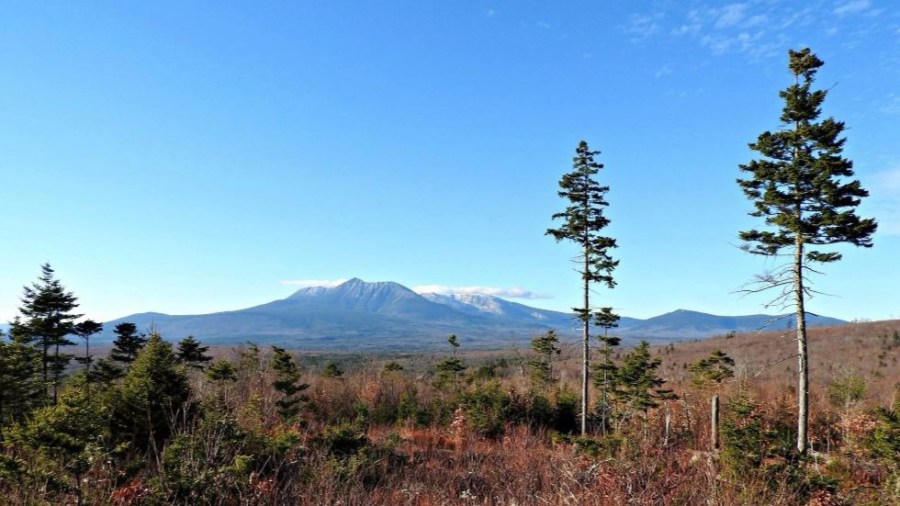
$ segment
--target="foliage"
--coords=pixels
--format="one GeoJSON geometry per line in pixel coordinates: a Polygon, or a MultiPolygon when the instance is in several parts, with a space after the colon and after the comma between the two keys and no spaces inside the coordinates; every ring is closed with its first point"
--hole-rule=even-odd
{"type": "Polygon", "coordinates": [[[42,381],[52,388],[52,403],[56,402],[61,378],[72,356],[60,352],[60,347],[75,344],[66,337],[73,333],[75,320],[83,315],[71,313],[78,306],[76,297],[63,286],[59,280],[54,277],[55,272],[49,264],[43,264],[39,281],[23,288],[22,305],[19,309],[22,319],[13,323],[12,332],[31,340],[41,353],[42,381]]]}
{"type": "Polygon", "coordinates": [[[615,239],[600,234],[610,223],[602,211],[608,205],[605,196],[609,188],[598,183],[595,177],[603,165],[594,160],[599,151],[592,151],[583,139],[576,149],[576,155],[573,159],[573,171],[564,175],[560,181],[558,196],[567,200],[568,204],[563,211],[553,214],[552,219],[564,221],[558,228],[547,229],[546,234],[552,236],[558,242],[564,240],[575,242],[580,250],[580,255],[576,261],[583,283],[582,292],[584,304],[573,309],[583,324],[582,348],[581,429],[583,435],[587,430],[590,325],[591,314],[590,293],[591,283],[602,283],[611,289],[616,285],[612,273],[619,263],[610,256],[610,250],[617,246],[615,239]]]}
{"type": "Polygon", "coordinates": [[[23,327],[13,324],[13,332],[8,342],[0,332],[0,427],[25,419],[33,409],[40,405],[45,394],[44,385],[40,378],[41,364],[41,356],[40,351],[31,346],[30,338],[15,330],[23,327]]]}
{"type": "Polygon", "coordinates": [[[126,367],[133,362],[142,348],[144,347],[148,340],[147,336],[138,332],[135,323],[123,322],[115,326],[113,331],[116,336],[113,342],[113,348],[110,352],[109,356],[110,360],[120,363],[126,367]]]}
{"type": "Polygon", "coordinates": [[[509,396],[502,389],[498,382],[494,381],[481,385],[477,385],[470,390],[463,393],[460,400],[460,405],[464,407],[467,421],[478,434],[487,437],[497,437],[503,434],[505,424],[511,413],[511,405],[509,396]]]}
{"type": "Polygon", "coordinates": [[[402,365],[395,361],[390,361],[385,363],[382,369],[383,372],[396,372],[404,370],[402,365]]]}
{"type": "Polygon", "coordinates": [[[452,356],[443,360],[436,365],[437,376],[434,383],[439,387],[445,387],[455,385],[458,381],[461,375],[467,368],[463,361],[456,356],[457,350],[460,346],[456,335],[451,334],[448,338],[448,342],[450,345],[453,353],[452,356]]]}
{"type": "Polygon", "coordinates": [[[238,380],[237,369],[234,364],[230,360],[222,358],[211,363],[206,370],[206,375],[209,380],[216,383],[223,382],[234,382],[238,380]]]}
{"type": "Polygon", "coordinates": [[[611,394],[623,411],[622,416],[628,418],[639,412],[644,414],[645,419],[649,409],[659,406],[659,401],[678,398],[671,390],[662,388],[666,381],[656,374],[662,360],[658,357],[651,358],[648,341],[641,341],[639,345],[624,357],[621,366],[617,368],[615,382],[616,388],[611,394]]]}
{"type": "Polygon", "coordinates": [[[213,358],[205,353],[209,350],[209,346],[204,346],[196,339],[192,336],[188,336],[178,342],[178,349],[176,357],[179,363],[185,364],[188,367],[198,370],[202,370],[213,358]]]}
{"type": "Polygon", "coordinates": [[[612,413],[611,394],[616,388],[616,380],[618,373],[618,367],[613,361],[612,356],[616,347],[620,345],[622,339],[609,333],[611,329],[618,327],[620,316],[614,313],[611,307],[603,307],[594,314],[594,324],[604,329],[603,334],[598,336],[601,346],[598,351],[601,358],[599,363],[594,366],[594,386],[600,389],[601,393],[595,412],[599,419],[601,429],[604,434],[608,431],[609,420],[612,413]]]}
{"type": "Polygon", "coordinates": [[[92,362],[92,358],[90,354],[90,337],[102,331],[104,325],[89,319],[76,323],[73,329],[73,333],[85,341],[85,356],[77,360],[84,365],[86,369],[89,373],[92,362]]]}
{"type": "Polygon", "coordinates": [[[559,355],[562,350],[558,347],[559,339],[554,330],[549,330],[545,333],[532,339],[531,343],[533,351],[539,356],[529,361],[528,364],[531,371],[531,380],[536,387],[544,387],[552,383],[553,379],[553,371],[552,364],[554,355],[559,355]]]}
{"type": "Polygon", "coordinates": [[[766,449],[768,445],[763,418],[755,401],[745,391],[741,393],[726,404],[725,414],[721,428],[722,440],[722,460],[736,477],[745,476],[760,466],[767,455],[766,449]]]}
{"type": "Polygon", "coordinates": [[[300,393],[310,386],[300,382],[301,373],[293,357],[285,349],[272,345],[273,355],[271,359],[271,366],[275,374],[275,378],[272,385],[282,396],[276,402],[280,419],[287,424],[296,422],[301,410],[301,404],[308,399],[300,393]]]}
{"type": "Polygon", "coordinates": [[[323,376],[331,378],[338,378],[342,376],[344,372],[336,363],[332,362],[328,362],[323,369],[323,376]]]}
{"type": "Polygon", "coordinates": [[[833,406],[849,409],[865,397],[867,390],[865,379],[855,374],[847,374],[835,378],[829,383],[827,392],[829,401],[833,406]]]}
{"type": "Polygon", "coordinates": [[[462,372],[468,368],[461,359],[454,357],[449,357],[439,362],[436,366],[437,375],[435,381],[435,386],[442,387],[452,385],[457,382],[462,372]]]}
{"type": "Polygon", "coordinates": [[[575,432],[579,427],[578,405],[579,399],[577,393],[565,386],[558,392],[553,413],[553,426],[554,430],[567,434],[575,432]]]}
{"type": "Polygon", "coordinates": [[[763,218],[766,225],[776,230],[752,230],[741,232],[740,236],[747,244],[747,252],[768,256],[777,255],[785,248],[796,248],[803,259],[815,262],[832,262],[841,259],[841,253],[802,249],[804,245],[818,246],[846,242],[857,246],[870,247],[872,235],[877,227],[874,219],[860,219],[853,210],[868,193],[857,180],[845,183],[840,179],[853,177],[852,162],[841,156],[846,138],[841,138],[845,124],[830,117],[818,122],[827,90],[810,90],[815,74],[824,63],[807,48],[800,51],[789,51],[789,67],[796,81],[779,95],[786,101],[780,119],[787,127],[782,131],[762,133],[750,147],[765,158],[740,166],[741,170],[748,173],[748,179],[738,179],[745,196],[754,201],[755,209],[750,215],[763,218]]]}
{"type": "Polygon", "coordinates": [[[450,345],[454,355],[454,357],[457,351],[460,346],[460,344],[456,335],[455,334],[451,334],[448,338],[448,342],[450,345]]]}
{"type": "Polygon", "coordinates": [[[698,386],[704,386],[708,384],[720,385],[724,381],[733,377],[734,373],[733,368],[735,364],[734,360],[721,350],[716,348],[708,357],[699,360],[690,366],[689,370],[693,377],[693,383],[698,386]]]}
{"type": "Polygon", "coordinates": [[[240,426],[235,416],[223,410],[221,405],[207,401],[202,406],[202,413],[193,424],[177,435],[166,447],[162,457],[163,467],[162,479],[157,481],[158,494],[168,503],[189,504],[214,504],[219,502],[221,497],[250,495],[253,477],[267,472],[266,464],[273,456],[272,447],[274,443],[264,436],[247,430],[240,426]]]}
{"type": "Polygon", "coordinates": [[[819,120],[827,91],[811,89],[815,74],[824,63],[807,48],[799,51],[789,50],[789,67],[795,82],[779,94],[786,101],[780,118],[785,128],[776,132],[764,131],[750,147],[763,157],[740,166],[748,179],[738,179],[738,183],[755,208],[749,215],[762,219],[766,228],[742,231],[739,235],[747,252],[768,257],[791,255],[789,262],[758,278],[759,286],[749,291],[778,290],[770,304],[795,307],[798,349],[798,421],[797,448],[802,453],[807,450],[809,398],[805,299],[812,295],[807,274],[813,272],[808,263],[830,263],[841,259],[841,252],[823,250],[818,247],[842,243],[865,247],[873,246],[871,238],[877,227],[875,219],[860,219],[854,210],[868,194],[858,180],[844,181],[854,175],[851,161],[842,157],[844,123],[830,118],[819,120]]]}
{"type": "Polygon", "coordinates": [[[897,401],[892,409],[882,407],[878,407],[876,413],[878,417],[877,424],[873,432],[870,444],[870,448],[876,457],[889,462],[895,466],[895,471],[900,471],[900,401],[897,401]]]}
{"type": "Polygon", "coordinates": [[[171,344],[163,340],[159,334],[153,333],[136,357],[124,378],[120,388],[114,414],[114,419],[119,440],[132,441],[138,449],[157,451],[174,432],[176,420],[186,413],[186,403],[190,394],[186,373],[183,367],[177,364],[171,344]]]}
{"type": "Polygon", "coordinates": [[[61,395],[57,404],[40,408],[27,420],[11,426],[4,431],[4,437],[9,443],[30,454],[35,460],[37,467],[33,464],[29,476],[21,479],[29,480],[44,473],[55,475],[54,486],[62,490],[80,490],[82,477],[89,469],[93,460],[108,458],[109,452],[105,449],[109,440],[109,401],[102,396],[88,396],[84,376],[79,376],[73,387],[61,395]]]}

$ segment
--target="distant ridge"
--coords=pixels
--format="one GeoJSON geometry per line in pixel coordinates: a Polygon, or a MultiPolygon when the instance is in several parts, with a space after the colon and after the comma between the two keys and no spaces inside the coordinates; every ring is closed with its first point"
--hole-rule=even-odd
{"type": "MultiPolygon", "coordinates": [[[[111,329],[119,322],[133,322],[143,329],[155,328],[166,338],[176,340],[191,335],[208,344],[236,344],[249,341],[315,349],[423,349],[445,347],[448,334],[457,334],[467,347],[496,348],[512,345],[528,346],[531,338],[552,328],[565,337],[576,338],[580,324],[572,314],[536,308],[488,295],[419,293],[395,282],[368,282],[355,278],[336,286],[302,288],[286,298],[246,309],[200,315],[170,315],[159,313],[139,313],[105,323],[105,332],[97,338],[98,344],[112,341],[111,329]]],[[[793,325],[792,317],[766,315],[720,316],[682,309],[647,319],[623,317],[614,333],[630,341],[646,338],[656,343],[708,337],[713,335],[793,325]]],[[[846,323],[838,319],[809,315],[810,326],[846,323]]]]}

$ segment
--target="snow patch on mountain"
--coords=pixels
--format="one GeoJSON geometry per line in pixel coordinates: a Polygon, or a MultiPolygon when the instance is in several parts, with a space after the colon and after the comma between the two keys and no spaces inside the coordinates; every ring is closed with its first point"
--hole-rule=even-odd
{"type": "Polygon", "coordinates": [[[475,294],[452,294],[424,293],[421,296],[433,302],[446,305],[458,309],[462,309],[475,310],[481,313],[486,313],[500,315],[505,314],[501,299],[492,296],[475,294]]]}

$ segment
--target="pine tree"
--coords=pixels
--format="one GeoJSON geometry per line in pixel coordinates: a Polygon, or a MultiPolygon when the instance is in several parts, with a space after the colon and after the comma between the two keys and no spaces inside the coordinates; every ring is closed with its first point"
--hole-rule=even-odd
{"type": "Polygon", "coordinates": [[[693,376],[693,381],[695,385],[702,386],[710,384],[720,385],[724,380],[734,377],[734,369],[735,361],[724,352],[717,348],[707,357],[699,360],[690,366],[689,370],[693,376]]]}
{"type": "Polygon", "coordinates": [[[90,352],[90,337],[95,334],[101,332],[103,327],[101,323],[96,322],[92,320],[86,320],[78,323],[74,326],[73,333],[77,335],[85,341],[85,354],[83,358],[78,359],[85,367],[86,392],[88,400],[90,400],[90,384],[92,380],[91,367],[93,361],[90,352]]]}
{"type": "Polygon", "coordinates": [[[116,336],[113,342],[113,348],[109,355],[109,359],[127,366],[133,362],[140,351],[148,341],[147,337],[143,333],[138,333],[136,325],[133,323],[124,322],[116,325],[113,331],[116,336]]]}
{"type": "Polygon", "coordinates": [[[632,411],[640,411],[646,415],[648,410],[659,405],[658,400],[667,400],[676,398],[671,390],[662,388],[666,381],[656,374],[662,360],[658,357],[650,358],[649,343],[643,339],[638,346],[624,357],[622,365],[618,368],[616,382],[618,387],[615,394],[619,401],[630,407],[632,411]]]}
{"type": "Polygon", "coordinates": [[[546,234],[552,236],[558,241],[567,240],[575,242],[581,250],[576,262],[582,279],[583,304],[573,309],[583,325],[582,342],[583,346],[581,396],[581,433],[585,435],[587,428],[589,369],[589,353],[591,313],[590,295],[592,283],[601,283],[612,289],[616,284],[611,273],[619,263],[610,256],[610,250],[616,247],[615,239],[600,234],[610,221],[602,213],[608,202],[604,199],[609,187],[599,185],[595,177],[603,165],[595,161],[594,157],[600,151],[591,151],[586,142],[581,140],[573,160],[573,171],[564,175],[559,183],[561,190],[557,194],[570,202],[564,211],[553,214],[552,219],[562,219],[563,223],[559,228],[547,230],[546,234]]]}
{"type": "Polygon", "coordinates": [[[205,354],[209,350],[209,346],[203,346],[200,341],[196,340],[193,336],[188,336],[181,340],[178,345],[177,360],[189,367],[199,370],[203,370],[207,363],[212,360],[212,356],[205,354]]]}
{"type": "Polygon", "coordinates": [[[22,305],[19,309],[23,319],[19,324],[19,330],[30,337],[41,352],[41,376],[44,383],[52,388],[52,403],[56,404],[58,388],[64,371],[72,356],[61,352],[59,347],[76,344],[67,338],[74,331],[74,321],[83,315],[71,313],[78,306],[77,299],[71,292],[67,292],[61,282],[54,277],[54,271],[48,263],[41,266],[42,274],[38,282],[23,288],[22,305]]]}
{"type": "Polygon", "coordinates": [[[610,330],[618,327],[620,316],[614,313],[611,307],[604,307],[594,314],[594,321],[595,325],[604,329],[604,334],[597,336],[602,345],[599,351],[601,361],[595,368],[594,385],[601,390],[600,405],[597,410],[600,417],[601,429],[605,434],[607,430],[608,421],[612,411],[610,399],[610,394],[615,388],[615,382],[617,367],[613,361],[614,348],[620,345],[621,338],[609,334],[610,330]]]}
{"type": "Polygon", "coordinates": [[[162,443],[174,432],[173,424],[184,411],[184,406],[190,395],[190,388],[183,366],[178,365],[171,344],[163,340],[159,334],[153,333],[132,363],[122,382],[115,417],[122,439],[133,442],[141,448],[157,451],[162,447],[162,443]]]}
{"type": "Polygon", "coordinates": [[[461,373],[467,369],[467,367],[460,358],[457,357],[457,351],[460,346],[457,336],[451,333],[447,340],[451,347],[452,352],[452,356],[443,360],[436,365],[437,377],[434,382],[436,386],[440,387],[455,384],[461,373]]]}
{"type": "Polygon", "coordinates": [[[33,347],[30,338],[17,331],[23,329],[17,320],[13,322],[11,333],[8,340],[0,333],[0,427],[25,419],[37,406],[40,399],[44,397],[46,392],[45,385],[40,381],[41,359],[40,352],[33,347]]]}
{"type": "Polygon", "coordinates": [[[301,373],[293,357],[285,349],[272,345],[273,354],[271,361],[271,366],[276,375],[272,385],[282,396],[276,403],[278,414],[282,421],[286,423],[291,423],[295,422],[301,410],[301,404],[306,401],[306,397],[301,394],[309,385],[300,383],[301,373]]]}
{"type": "Polygon", "coordinates": [[[778,293],[769,305],[793,306],[796,312],[796,336],[798,347],[798,421],[797,450],[803,454],[808,449],[809,385],[805,302],[813,294],[807,274],[813,271],[809,263],[829,263],[842,259],[840,252],[820,250],[818,246],[846,243],[869,248],[877,225],[874,219],[860,219],[854,210],[868,193],[857,180],[844,181],[853,176],[852,161],[842,157],[844,123],[830,118],[820,120],[822,104],[827,94],[825,90],[811,90],[815,74],[824,63],[808,49],[789,51],[789,67],[795,82],[779,94],[786,101],[780,119],[785,126],[777,132],[764,131],[749,147],[763,156],[739,167],[748,177],[737,181],[745,194],[754,203],[755,209],[750,215],[764,220],[767,229],[742,231],[740,235],[747,252],[768,257],[788,257],[787,263],[759,277],[751,292],[773,289],[778,293]]]}
{"type": "Polygon", "coordinates": [[[559,355],[561,351],[558,346],[559,340],[554,330],[548,330],[546,333],[536,337],[531,342],[533,351],[537,352],[538,358],[529,361],[528,365],[531,369],[531,377],[533,382],[536,386],[543,387],[553,382],[553,369],[552,364],[554,355],[559,355]]]}

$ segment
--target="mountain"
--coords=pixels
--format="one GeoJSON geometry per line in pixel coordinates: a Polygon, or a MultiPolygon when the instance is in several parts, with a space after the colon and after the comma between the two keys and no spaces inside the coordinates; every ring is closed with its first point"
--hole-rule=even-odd
{"type": "Polygon", "coordinates": [[[204,315],[168,315],[157,313],[144,313],[128,316],[105,324],[106,331],[97,339],[98,343],[113,340],[112,328],[119,322],[132,322],[145,329],[152,327],[171,339],[192,335],[206,343],[227,344],[247,341],[316,348],[422,349],[444,346],[448,334],[457,334],[469,346],[499,346],[515,337],[527,343],[533,336],[560,325],[572,327],[570,315],[528,308],[540,312],[544,319],[526,315],[528,311],[521,309],[506,316],[465,310],[428,299],[397,283],[391,282],[370,283],[354,278],[335,287],[314,287],[301,289],[284,299],[245,309],[204,315]]]}
{"type": "MultiPolygon", "coordinates": [[[[580,332],[580,324],[572,314],[535,308],[487,295],[417,293],[402,285],[392,282],[366,282],[355,278],[334,287],[313,287],[300,289],[287,298],[240,310],[200,315],[170,315],[159,313],[140,313],[106,323],[104,332],[96,340],[97,344],[110,343],[113,338],[112,329],[120,322],[132,322],[142,329],[154,328],[167,338],[175,340],[191,335],[208,344],[234,344],[250,341],[258,343],[317,349],[419,349],[444,347],[448,334],[457,334],[466,347],[506,347],[513,343],[527,348],[531,338],[552,328],[564,337],[575,338],[580,332]]],[[[673,341],[762,328],[775,317],[762,315],[728,317],[683,310],[679,310],[645,320],[623,317],[614,333],[632,342],[644,338],[655,341],[673,341]]],[[[838,324],[840,320],[811,316],[810,325],[838,324]]],[[[776,325],[787,325],[786,318],[776,325]]]]}
{"type": "MultiPolygon", "coordinates": [[[[770,330],[795,326],[796,317],[792,314],[782,315],[773,315],[721,316],[681,309],[627,325],[622,325],[620,333],[623,337],[646,338],[653,341],[668,341],[707,337],[735,332],[770,330]]],[[[846,323],[842,320],[807,313],[807,326],[815,326],[836,325],[846,323]]]]}

